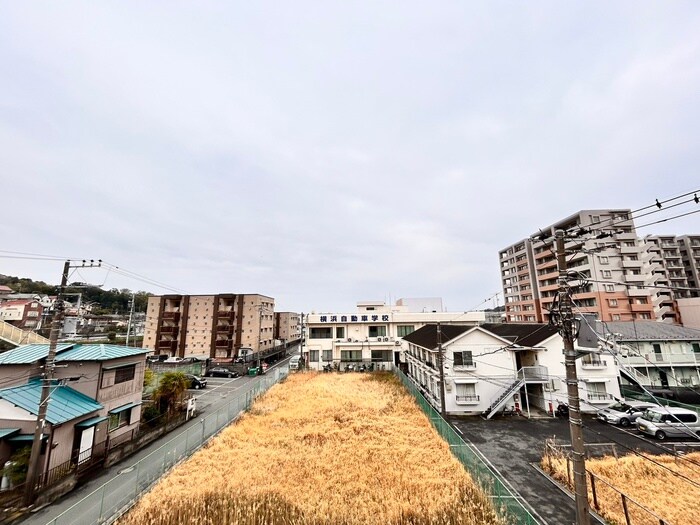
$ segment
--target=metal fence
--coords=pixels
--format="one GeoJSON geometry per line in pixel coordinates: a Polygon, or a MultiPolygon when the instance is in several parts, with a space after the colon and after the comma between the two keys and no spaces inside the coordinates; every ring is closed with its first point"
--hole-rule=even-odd
{"type": "Polygon", "coordinates": [[[489,497],[500,515],[506,519],[508,523],[515,523],[525,525],[540,525],[540,523],[525,506],[523,499],[512,490],[503,477],[490,467],[474,447],[466,443],[450,424],[445,421],[437,410],[429,403],[416,386],[397,367],[393,367],[394,372],[413,396],[434,427],[443,439],[447,441],[453,454],[463,465],[473,478],[489,497]]]}
{"type": "Polygon", "coordinates": [[[107,482],[52,520],[46,525],[83,525],[111,523],[133,505],[139,497],[170,469],[178,463],[189,456],[251,406],[255,399],[288,375],[288,367],[272,369],[256,383],[248,385],[247,389],[215,412],[200,419],[199,423],[181,432],[157,449],[131,466],[122,470],[119,475],[107,482]]]}

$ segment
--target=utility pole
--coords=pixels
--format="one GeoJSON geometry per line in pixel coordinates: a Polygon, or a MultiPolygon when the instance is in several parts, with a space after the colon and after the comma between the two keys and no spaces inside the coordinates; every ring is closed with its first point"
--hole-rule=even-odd
{"type": "Polygon", "coordinates": [[[577,525],[590,525],[590,519],[585,462],[585,454],[579,398],[578,383],[576,368],[576,352],[574,347],[575,331],[575,321],[572,311],[572,304],[568,285],[564,230],[557,230],[555,234],[557,259],[559,274],[558,280],[559,288],[559,303],[558,307],[559,329],[564,345],[566,380],[568,397],[570,430],[573,459],[573,470],[577,525]]]}
{"type": "Polygon", "coordinates": [[[135,296],[135,292],[132,292],[132,296],[131,299],[129,319],[128,321],[126,339],[125,346],[129,347],[129,342],[131,329],[134,310],[135,296]]]}
{"type": "Polygon", "coordinates": [[[446,415],[445,390],[444,365],[443,367],[444,358],[443,360],[442,339],[441,326],[440,322],[437,322],[437,332],[438,354],[438,361],[440,380],[440,392],[441,414],[444,418],[446,415]]]}
{"type": "Polygon", "coordinates": [[[80,265],[71,266],[71,260],[65,260],[61,282],[54,305],[55,313],[52,319],[49,341],[49,350],[46,358],[42,380],[42,387],[38,409],[35,431],[29,460],[23,503],[26,507],[31,505],[34,500],[40,465],[41,444],[53,379],[58,339],[64,315],[64,306],[63,301],[70,268],[97,267],[101,266],[102,261],[89,260],[89,264],[84,259],[80,265]]]}
{"type": "Polygon", "coordinates": [[[38,407],[37,419],[25,485],[24,498],[23,502],[26,507],[33,503],[38,474],[42,439],[54,369],[54,364],[58,339],[64,312],[63,296],[67,283],[70,266],[70,260],[66,260],[64,264],[61,282],[55,302],[55,313],[51,325],[49,348],[48,354],[45,362],[40,400],[38,407]]]}

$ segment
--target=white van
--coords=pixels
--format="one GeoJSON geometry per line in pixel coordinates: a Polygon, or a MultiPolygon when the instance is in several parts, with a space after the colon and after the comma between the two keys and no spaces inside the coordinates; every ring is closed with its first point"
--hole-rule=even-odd
{"type": "Polygon", "coordinates": [[[293,355],[295,356],[292,356],[289,362],[289,366],[290,370],[298,370],[300,362],[301,356],[297,355],[293,355]]]}
{"type": "Polygon", "coordinates": [[[655,437],[660,440],[664,440],[667,437],[673,437],[692,438],[697,439],[700,434],[700,419],[695,411],[682,408],[662,406],[664,407],[651,408],[647,409],[636,421],[638,430],[643,433],[655,437]]]}

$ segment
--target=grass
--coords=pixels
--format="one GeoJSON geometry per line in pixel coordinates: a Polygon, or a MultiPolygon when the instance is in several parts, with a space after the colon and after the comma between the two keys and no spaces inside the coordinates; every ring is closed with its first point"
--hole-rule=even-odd
{"type": "Polygon", "coordinates": [[[385,525],[502,524],[490,502],[474,483],[397,380],[389,374],[306,374],[293,374],[285,383],[273,387],[238,423],[227,428],[210,444],[164,478],[119,522],[127,525],[214,524],[318,525],[322,524],[347,525],[381,524],[385,525]]]}
{"type": "MultiPolygon", "coordinates": [[[[623,493],[673,525],[697,525],[700,521],[700,453],[691,453],[679,458],[672,456],[648,456],[663,467],[635,454],[618,458],[608,457],[586,461],[586,469],[609,483],[623,493]],[[680,475],[690,480],[682,479],[680,475]]],[[[599,504],[598,512],[611,524],[626,524],[621,495],[600,481],[596,481],[596,493],[599,504]]],[[[560,482],[573,489],[568,479],[566,458],[560,454],[547,454],[541,461],[542,468],[560,482]]],[[[627,503],[632,525],[659,525],[659,519],[629,500],[627,503]]],[[[589,499],[592,509],[594,508],[589,476],[588,479],[589,499]]]]}

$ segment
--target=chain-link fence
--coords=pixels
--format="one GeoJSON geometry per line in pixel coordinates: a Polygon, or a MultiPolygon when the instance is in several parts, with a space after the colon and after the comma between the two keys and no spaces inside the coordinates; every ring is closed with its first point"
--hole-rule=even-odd
{"type": "Polygon", "coordinates": [[[288,375],[288,367],[270,369],[258,382],[248,385],[246,389],[228,403],[205,417],[199,419],[199,423],[181,432],[157,449],[131,466],[122,470],[119,475],[109,481],[52,520],[46,525],[82,525],[110,523],[131,507],[137,499],[171,468],[179,462],[186,458],[251,406],[256,398],[288,375]]]}
{"type": "Polygon", "coordinates": [[[467,444],[451,425],[444,420],[440,414],[425,398],[418,389],[397,367],[393,367],[394,372],[413,396],[422,410],[426,414],[441,437],[447,441],[453,454],[463,465],[472,477],[490,498],[500,515],[506,518],[509,523],[528,525],[540,525],[540,523],[525,506],[521,497],[511,490],[505,480],[488,465],[472,445],[467,444]]]}

